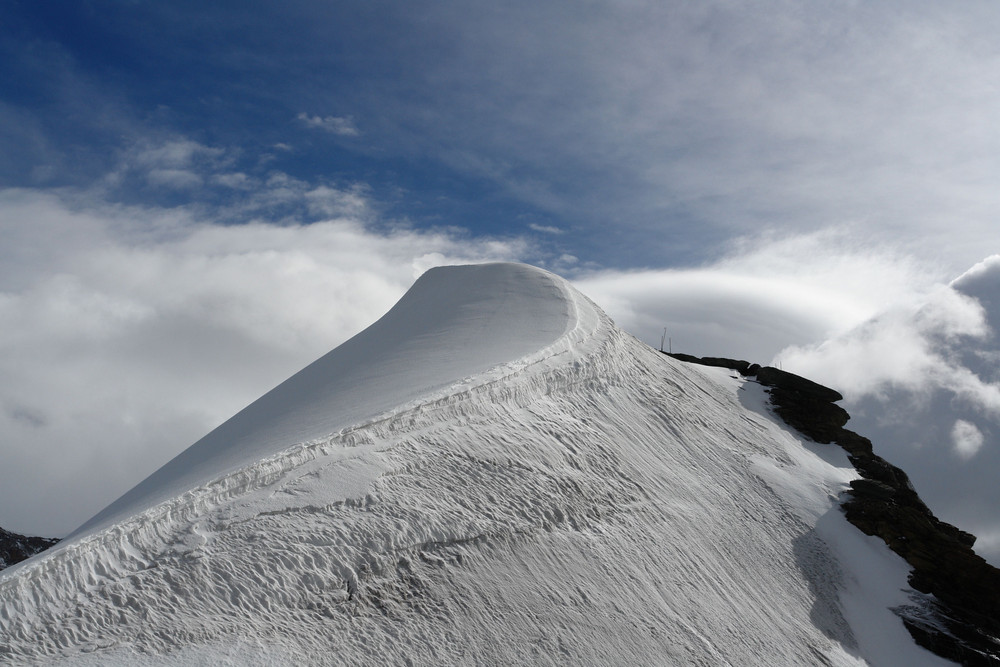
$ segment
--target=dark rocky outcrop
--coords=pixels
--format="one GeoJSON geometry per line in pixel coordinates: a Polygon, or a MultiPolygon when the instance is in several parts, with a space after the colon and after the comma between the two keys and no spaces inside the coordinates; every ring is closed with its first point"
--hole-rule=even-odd
{"type": "Polygon", "coordinates": [[[967,665],[1000,665],[1000,572],[973,551],[974,536],[936,518],[919,497],[905,472],[874,453],[871,441],[844,427],[850,415],[835,403],[843,398],[838,392],[796,375],[769,367],[761,367],[742,361],[671,354],[677,359],[691,363],[731,368],[769,388],[772,408],[787,424],[818,443],[835,443],[845,450],[861,478],[853,481],[841,504],[847,519],[866,534],[877,536],[912,567],[908,581],[915,591],[925,594],[912,605],[896,610],[918,644],[945,658],[967,665]]]}
{"type": "Polygon", "coordinates": [[[833,402],[842,400],[843,396],[839,392],[797,375],[771,367],[759,367],[754,375],[760,384],[782,391],[820,401],[833,402]]]}
{"type": "Polygon", "coordinates": [[[24,560],[35,554],[45,550],[57,543],[58,539],[26,536],[10,532],[0,528],[0,570],[24,560]]]}
{"type": "Polygon", "coordinates": [[[666,355],[678,360],[691,363],[708,366],[728,368],[739,372],[746,376],[752,365],[757,367],[757,369],[761,368],[757,365],[753,365],[749,361],[715,357],[705,357],[701,358],[686,354],[680,353],[674,353],[662,352],[666,355]]]}

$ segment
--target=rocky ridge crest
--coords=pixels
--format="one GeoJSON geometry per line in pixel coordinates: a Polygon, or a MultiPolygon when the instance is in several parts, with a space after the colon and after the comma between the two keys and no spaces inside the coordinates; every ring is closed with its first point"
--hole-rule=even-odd
{"type": "Polygon", "coordinates": [[[26,559],[35,554],[45,550],[57,543],[59,539],[26,536],[11,532],[0,528],[0,570],[4,569],[26,559]]]}
{"type": "Polygon", "coordinates": [[[788,425],[819,444],[835,443],[844,449],[861,478],[851,482],[851,488],[843,496],[840,503],[848,521],[867,534],[877,536],[910,565],[909,584],[914,588],[914,604],[894,610],[918,644],[945,658],[966,665],[1000,665],[1000,571],[974,552],[975,536],[936,518],[918,495],[905,472],[874,453],[871,440],[843,427],[851,416],[835,403],[843,398],[839,392],[792,373],[740,360],[665,353],[679,361],[731,369],[768,388],[773,411],[788,425]]]}

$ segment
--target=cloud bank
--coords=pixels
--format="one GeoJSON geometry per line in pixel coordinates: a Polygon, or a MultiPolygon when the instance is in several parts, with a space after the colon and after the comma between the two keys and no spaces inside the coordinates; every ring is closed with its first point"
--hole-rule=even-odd
{"type": "Polygon", "coordinates": [[[658,346],[665,328],[675,351],[704,356],[729,356],[766,364],[787,345],[812,343],[842,333],[872,317],[888,304],[932,288],[936,270],[884,246],[874,250],[863,232],[849,227],[793,236],[761,235],[743,238],[729,245],[723,257],[697,268],[583,273],[575,280],[579,287],[603,305],[619,324],[651,345],[658,346]]]}
{"type": "Polygon", "coordinates": [[[1000,494],[995,472],[1000,465],[1000,255],[994,254],[948,284],[940,284],[925,293],[915,294],[856,327],[819,344],[789,347],[777,356],[785,368],[833,386],[844,393],[854,429],[872,439],[881,454],[907,471],[924,499],[939,516],[983,537],[978,552],[1000,565],[1000,519],[996,515],[1000,494]]]}
{"type": "MultiPolygon", "coordinates": [[[[324,186],[296,189],[307,209],[341,215],[306,224],[247,223],[223,226],[201,218],[197,209],[112,205],[85,196],[24,190],[0,190],[0,322],[0,375],[5,378],[0,395],[0,525],[15,531],[55,535],[67,532],[250,401],[381,316],[425,269],[441,264],[513,259],[525,251],[519,240],[471,239],[455,231],[418,231],[404,227],[375,229],[348,213],[367,208],[362,194],[324,186]]],[[[286,179],[274,178],[256,197],[289,198],[286,179]]],[[[154,170],[165,161],[184,166],[188,148],[174,146],[170,157],[150,162],[154,170]]]]}

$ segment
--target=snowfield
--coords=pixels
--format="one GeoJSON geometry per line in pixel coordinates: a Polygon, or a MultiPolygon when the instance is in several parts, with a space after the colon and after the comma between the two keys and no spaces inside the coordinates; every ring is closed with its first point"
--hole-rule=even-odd
{"type": "Polygon", "coordinates": [[[441,664],[926,665],[946,663],[915,645],[890,608],[908,604],[905,564],[882,544],[846,523],[836,498],[856,475],[840,448],[806,443],[770,416],[762,388],[721,370],[677,363],[622,332],[596,306],[557,276],[523,265],[499,264],[433,269],[379,322],[283,383],[197,443],[81,527],[59,547],[0,573],[0,663],[102,665],[441,664]]]}

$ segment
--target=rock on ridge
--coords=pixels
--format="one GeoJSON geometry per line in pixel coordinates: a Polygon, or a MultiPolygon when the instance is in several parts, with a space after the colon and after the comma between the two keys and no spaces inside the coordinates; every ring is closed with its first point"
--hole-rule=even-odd
{"type": "Polygon", "coordinates": [[[60,540],[51,538],[27,536],[11,532],[0,528],[0,570],[4,569],[43,551],[56,544],[60,540]]]}
{"type": "Polygon", "coordinates": [[[895,610],[916,642],[940,656],[967,665],[1000,665],[1000,572],[972,550],[976,537],[936,518],[920,498],[905,472],[874,453],[871,440],[843,427],[851,416],[834,402],[843,398],[839,392],[788,372],[739,360],[714,357],[699,358],[682,354],[668,354],[681,361],[735,370],[768,387],[774,412],[791,427],[818,443],[835,443],[843,447],[861,478],[851,482],[851,488],[841,502],[847,519],[866,534],[879,537],[911,566],[909,585],[926,596],[914,597],[914,605],[895,610]]]}

